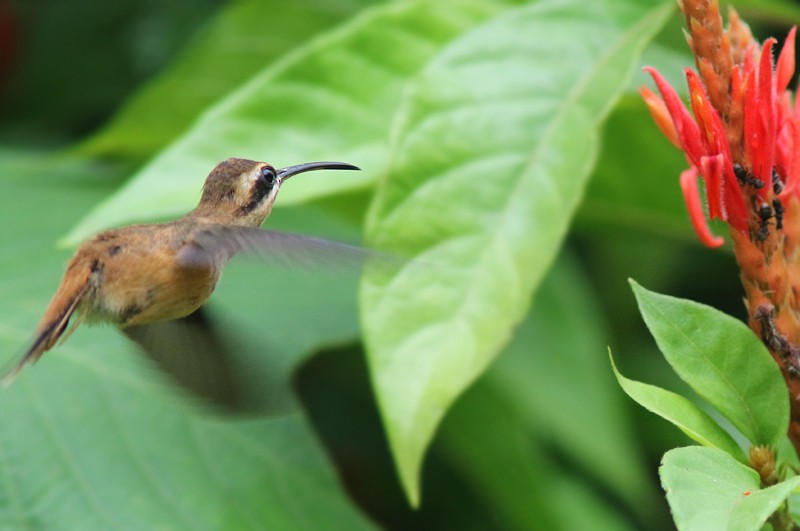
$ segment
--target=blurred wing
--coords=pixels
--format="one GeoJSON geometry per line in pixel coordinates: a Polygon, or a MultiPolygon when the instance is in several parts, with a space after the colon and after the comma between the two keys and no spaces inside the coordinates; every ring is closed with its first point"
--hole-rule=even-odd
{"type": "Polygon", "coordinates": [[[278,367],[264,367],[264,360],[270,360],[263,346],[246,345],[231,333],[226,333],[225,327],[204,307],[184,318],[128,327],[121,330],[125,335],[136,343],[157,366],[183,388],[202,401],[228,413],[271,415],[283,414],[291,410],[292,400],[289,375],[278,367]],[[257,357],[262,363],[253,363],[257,357]]]}
{"type": "Polygon", "coordinates": [[[188,267],[223,263],[240,252],[267,262],[285,267],[321,270],[350,270],[359,268],[368,263],[386,266],[402,264],[402,259],[356,246],[303,235],[272,231],[249,227],[226,225],[214,225],[197,233],[191,242],[180,253],[179,260],[188,267]]]}

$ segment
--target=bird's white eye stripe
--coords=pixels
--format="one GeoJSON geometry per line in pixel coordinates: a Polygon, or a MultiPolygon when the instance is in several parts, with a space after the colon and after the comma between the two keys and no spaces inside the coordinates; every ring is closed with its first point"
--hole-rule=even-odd
{"type": "Polygon", "coordinates": [[[277,173],[273,167],[269,165],[264,165],[255,172],[255,180],[248,183],[248,188],[245,192],[246,202],[241,208],[242,212],[250,212],[260,207],[278,185],[279,181],[277,173]]]}

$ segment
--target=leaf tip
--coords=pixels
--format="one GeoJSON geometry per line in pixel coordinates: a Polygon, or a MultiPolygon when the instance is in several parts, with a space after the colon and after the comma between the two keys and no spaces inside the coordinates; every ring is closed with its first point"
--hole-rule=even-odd
{"type": "Polygon", "coordinates": [[[641,294],[648,293],[646,289],[634,279],[629,277],[628,282],[634,294],[638,300],[641,294]]]}
{"type": "Polygon", "coordinates": [[[402,486],[404,492],[407,500],[411,508],[415,510],[419,509],[420,505],[419,466],[413,467],[403,467],[402,464],[399,468],[399,473],[402,486]]]}
{"type": "Polygon", "coordinates": [[[610,346],[607,347],[609,359],[611,366],[612,369],[615,375],[619,378],[620,374],[617,368],[615,361],[613,357],[613,354],[610,346]]]}

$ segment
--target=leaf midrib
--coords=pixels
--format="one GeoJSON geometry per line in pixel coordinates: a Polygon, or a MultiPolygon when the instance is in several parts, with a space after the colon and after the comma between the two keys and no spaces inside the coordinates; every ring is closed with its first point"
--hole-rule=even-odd
{"type": "MultiPolygon", "coordinates": [[[[681,338],[688,344],[697,356],[705,361],[707,365],[711,367],[717,379],[725,384],[725,386],[731,393],[739,405],[738,410],[744,411],[750,427],[753,431],[758,440],[750,442],[757,443],[770,443],[762,432],[759,424],[756,420],[753,410],[749,407],[748,403],[729,379],[726,372],[722,371],[712,360],[682,329],[672,323],[672,319],[667,317],[658,307],[649,302],[648,303],[651,312],[656,313],[662,318],[660,322],[665,323],[681,338]]],[[[704,389],[698,389],[697,392],[705,399],[714,402],[714,400],[709,400],[708,392],[704,389]]],[[[662,344],[659,338],[658,343],[662,344]]],[[[735,423],[733,419],[728,419],[735,423]]]]}
{"type": "MultiPolygon", "coordinates": [[[[648,23],[653,12],[657,12],[657,7],[642,16],[637,23],[621,34],[615,45],[608,48],[606,53],[599,56],[594,68],[590,69],[573,87],[553,114],[542,134],[541,139],[529,157],[522,174],[528,174],[542,156],[546,138],[552,138],[552,134],[568,115],[568,109],[577,102],[589,87],[589,83],[598,71],[610,61],[624,45],[632,40],[636,41],[634,37],[640,30],[640,25],[648,23]]],[[[472,277],[468,283],[468,289],[462,291],[461,301],[451,318],[444,320],[452,323],[456,326],[469,324],[466,313],[476,295],[476,287],[487,275],[477,273],[486,269],[483,265],[502,247],[503,242],[501,236],[507,231],[498,229],[493,231],[487,230],[482,233],[487,236],[487,242],[477,260],[477,265],[467,277],[472,277]]],[[[517,212],[509,206],[517,200],[519,190],[525,182],[525,178],[518,178],[505,201],[506,208],[499,210],[500,222],[495,226],[504,227],[510,222],[512,212],[517,212]]],[[[506,257],[511,261],[513,270],[517,271],[517,278],[521,277],[520,268],[516,266],[513,253],[506,253],[506,257]]],[[[605,110],[596,114],[595,127],[610,107],[610,103],[605,110]]],[[[418,419],[422,412],[419,405],[413,415],[413,419],[418,419]]],[[[584,170],[592,165],[594,159],[590,157],[584,166],[584,170]]],[[[551,178],[548,182],[558,195],[558,189],[551,178]]],[[[569,223],[564,223],[559,234],[565,234],[569,223]]],[[[486,358],[486,362],[492,358],[499,346],[495,346],[494,350],[486,358]]],[[[622,91],[626,83],[621,83],[616,90],[617,94],[622,91]]],[[[530,11],[538,12],[545,10],[540,5],[530,11]]],[[[409,198],[394,207],[399,209],[409,198]]],[[[555,257],[554,252],[548,261],[552,262],[555,257]]],[[[545,267],[537,274],[541,278],[545,267]]],[[[474,351],[469,354],[471,359],[475,358],[474,351]]],[[[406,344],[410,339],[400,344],[399,348],[406,344]]],[[[429,385],[426,380],[426,390],[429,385]]]]}

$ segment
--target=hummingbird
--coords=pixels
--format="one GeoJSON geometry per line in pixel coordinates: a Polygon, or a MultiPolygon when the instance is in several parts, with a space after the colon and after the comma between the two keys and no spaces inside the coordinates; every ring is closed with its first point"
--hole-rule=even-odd
{"type": "Polygon", "coordinates": [[[26,365],[34,363],[82,323],[111,323],[136,342],[164,369],[190,390],[226,406],[235,402],[235,382],[227,364],[226,351],[232,348],[230,340],[203,308],[216,286],[225,265],[235,254],[243,252],[260,255],[273,260],[315,259],[332,255],[361,257],[369,252],[358,247],[301,235],[259,229],[270,213],[282,183],[294,175],[315,170],[360,170],[355,165],[339,162],[312,162],[276,169],[268,163],[230,157],[218,164],[206,178],[197,208],[178,219],[170,222],[134,225],[101,232],[79,246],[68,264],[60,285],[47,306],[30,343],[21,356],[0,379],[0,385],[8,386],[26,365]],[[186,363],[196,365],[187,372],[186,363]]]}

